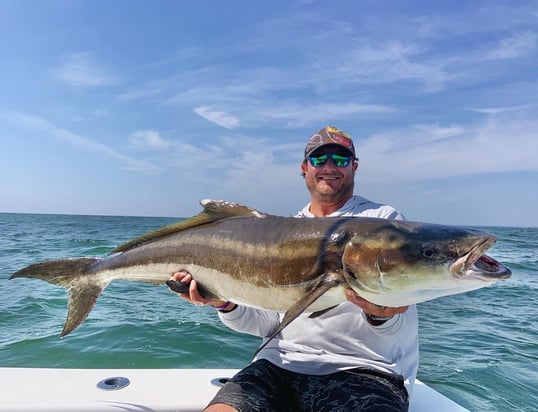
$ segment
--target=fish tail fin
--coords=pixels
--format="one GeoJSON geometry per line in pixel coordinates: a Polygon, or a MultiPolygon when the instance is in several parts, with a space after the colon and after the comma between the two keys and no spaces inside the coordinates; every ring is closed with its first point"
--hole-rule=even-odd
{"type": "Polygon", "coordinates": [[[78,327],[86,318],[91,311],[99,295],[108,285],[109,281],[100,279],[96,276],[87,276],[91,272],[91,266],[102,258],[87,257],[82,258],[53,260],[33,264],[22,269],[11,275],[10,279],[23,277],[40,279],[56,285],[60,285],[64,287],[68,290],[68,311],[67,318],[61,333],[62,337],[68,334],[78,327]]]}

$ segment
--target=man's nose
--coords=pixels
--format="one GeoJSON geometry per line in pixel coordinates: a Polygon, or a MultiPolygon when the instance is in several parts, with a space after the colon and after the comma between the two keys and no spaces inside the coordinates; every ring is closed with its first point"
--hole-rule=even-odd
{"type": "Polygon", "coordinates": [[[330,156],[327,161],[323,166],[324,170],[325,169],[333,170],[331,169],[337,169],[337,167],[334,162],[332,158],[330,156]]]}

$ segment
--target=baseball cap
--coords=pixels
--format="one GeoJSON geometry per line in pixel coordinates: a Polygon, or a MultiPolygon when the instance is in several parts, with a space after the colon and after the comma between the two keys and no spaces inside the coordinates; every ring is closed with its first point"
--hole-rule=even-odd
{"type": "Polygon", "coordinates": [[[326,145],[335,145],[340,146],[350,152],[355,160],[357,159],[354,145],[351,136],[343,131],[333,126],[327,126],[312,135],[309,139],[306,146],[304,154],[306,159],[316,150],[326,145]]]}

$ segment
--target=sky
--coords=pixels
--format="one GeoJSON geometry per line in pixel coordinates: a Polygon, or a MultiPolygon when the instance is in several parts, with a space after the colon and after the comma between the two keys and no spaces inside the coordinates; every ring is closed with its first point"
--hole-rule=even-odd
{"type": "Polygon", "coordinates": [[[409,220],[472,226],[538,226],[538,1],[458,0],[449,2],[364,0],[320,1],[278,0],[267,2],[244,0],[211,1],[77,0],[60,1],[0,0],[0,212],[190,217],[200,211],[200,199],[222,199],[245,204],[268,213],[289,216],[301,209],[310,199],[299,170],[307,137],[327,125],[334,125],[352,135],[360,158],[354,193],[398,208],[409,220]]]}

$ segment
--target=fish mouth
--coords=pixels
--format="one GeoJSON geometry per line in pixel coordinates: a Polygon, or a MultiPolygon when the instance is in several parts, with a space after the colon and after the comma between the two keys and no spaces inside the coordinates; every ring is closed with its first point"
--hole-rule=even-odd
{"type": "Polygon", "coordinates": [[[494,244],[496,240],[495,236],[488,236],[475,243],[467,253],[457,259],[449,265],[449,271],[455,276],[459,278],[477,278],[489,282],[505,279],[511,277],[511,270],[493,258],[483,253],[494,244]]]}

